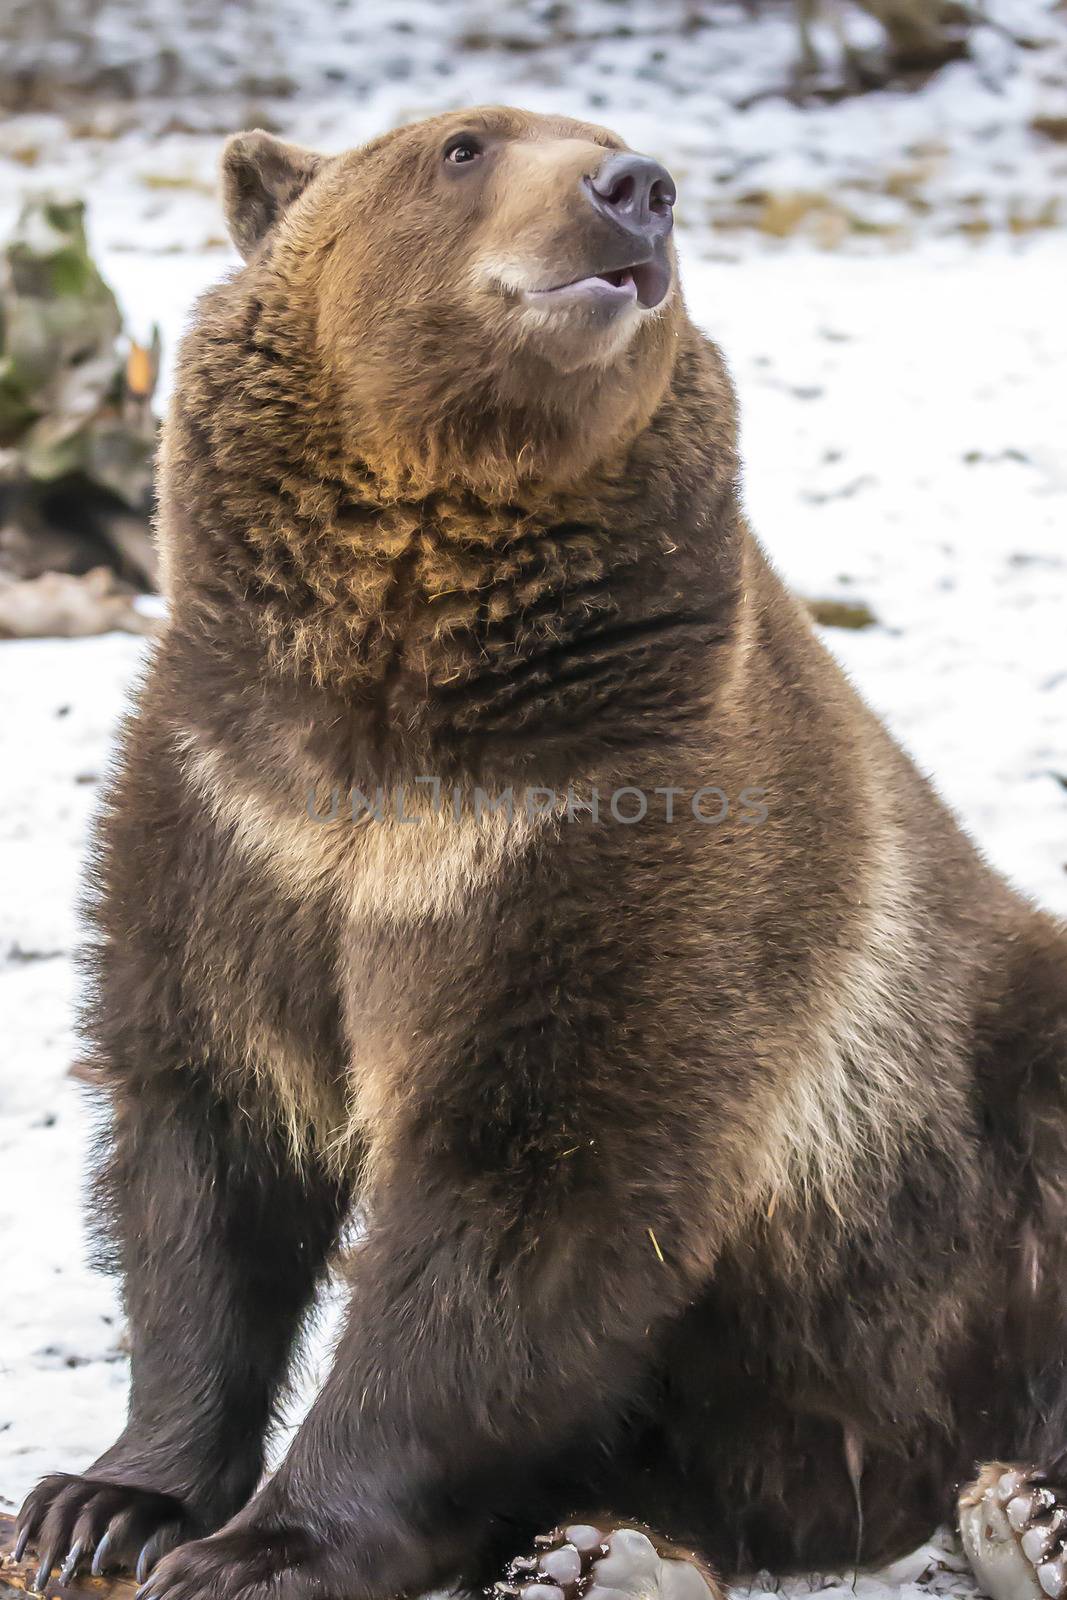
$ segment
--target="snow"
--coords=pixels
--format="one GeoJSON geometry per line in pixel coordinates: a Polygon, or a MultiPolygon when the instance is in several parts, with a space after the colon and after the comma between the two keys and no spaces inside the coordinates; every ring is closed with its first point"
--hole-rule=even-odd
{"type": "MultiPolygon", "coordinates": [[[[741,393],[746,507],[786,579],[807,596],[863,599],[878,621],[863,631],[825,630],[826,641],[999,868],[1041,904],[1067,915],[1067,414],[1061,384],[1067,358],[1067,214],[1031,226],[1064,185],[1067,146],[1039,138],[1030,124],[1062,103],[1067,15],[1041,0],[992,5],[994,20],[1040,41],[1037,49],[1016,50],[995,27],[983,30],[974,61],[946,68],[923,89],[800,109],[773,92],[785,80],[793,39],[784,22],[752,23],[722,0],[722,25],[682,34],[682,8],[636,0],[625,9],[603,0],[582,7],[580,38],[560,41],[543,11],[507,12],[512,47],[475,41],[500,29],[489,9],[391,0],[367,16],[332,1],[257,3],[259,77],[284,70],[297,86],[287,97],[234,88],[238,8],[222,8],[218,28],[181,33],[190,98],[102,105],[21,114],[0,127],[0,230],[23,188],[62,185],[88,193],[92,237],[137,334],[159,321],[170,356],[195,295],[232,263],[210,188],[223,133],[260,120],[301,141],[334,149],[441,106],[496,99],[605,120],[666,159],[681,182],[679,242],[691,312],[726,351],[741,393]],[[756,227],[768,202],[815,195],[808,221],[783,240],[756,227]]],[[[116,1285],[90,1271],[79,1203],[93,1122],[85,1091],[66,1072],[77,1056],[77,898],[86,831],[116,724],[147,649],[142,639],[111,637],[0,644],[0,1009],[8,1045],[0,1062],[0,1237],[4,1238],[5,1314],[0,1326],[0,1506],[14,1506],[42,1471],[83,1468],[117,1433],[123,1418],[128,1369],[116,1285]]],[[[871,1600],[973,1588],[944,1538],[884,1574],[779,1583],[763,1575],[750,1591],[854,1593],[871,1600]]],[[[165,0],[113,0],[103,50],[151,77],[152,52],[133,50],[131,19],[165,0]]],[[[312,1394],[338,1312],[328,1292],[289,1425],[312,1394]]]]}

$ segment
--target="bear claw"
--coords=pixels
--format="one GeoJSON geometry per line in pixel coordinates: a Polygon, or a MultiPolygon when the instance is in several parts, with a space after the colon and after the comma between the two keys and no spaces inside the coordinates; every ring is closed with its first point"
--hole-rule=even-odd
{"type": "Polygon", "coordinates": [[[71,1547],[64,1563],[59,1573],[59,1584],[64,1585],[70,1583],[76,1573],[84,1548],[82,1541],[77,1541],[71,1547]]]}
{"type": "Polygon", "coordinates": [[[994,1600],[1063,1600],[1067,1592],[1067,1494],[1044,1482],[1040,1473],[996,1465],[985,1468],[977,1480],[962,1492],[959,1502],[960,1535],[966,1552],[980,1584],[994,1600]]]}
{"type": "Polygon", "coordinates": [[[108,1554],[112,1544],[112,1533],[110,1526],[104,1533],[96,1547],[91,1564],[90,1572],[93,1577],[100,1577],[105,1573],[108,1554]]]}

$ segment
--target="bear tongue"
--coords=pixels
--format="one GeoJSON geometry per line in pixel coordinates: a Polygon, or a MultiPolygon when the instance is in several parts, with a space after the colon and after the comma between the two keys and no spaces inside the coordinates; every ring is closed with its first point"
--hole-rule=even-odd
{"type": "Polygon", "coordinates": [[[528,298],[540,302],[574,303],[581,302],[622,306],[635,303],[639,297],[633,270],[622,269],[614,272],[591,275],[546,289],[527,291],[528,298]]]}
{"type": "Polygon", "coordinates": [[[627,288],[634,282],[633,271],[629,268],[596,274],[595,277],[603,280],[613,287],[620,288],[627,288]]]}
{"type": "Polygon", "coordinates": [[[594,274],[571,283],[554,292],[566,297],[602,299],[623,303],[635,301],[638,296],[633,272],[629,268],[615,271],[594,274]]]}

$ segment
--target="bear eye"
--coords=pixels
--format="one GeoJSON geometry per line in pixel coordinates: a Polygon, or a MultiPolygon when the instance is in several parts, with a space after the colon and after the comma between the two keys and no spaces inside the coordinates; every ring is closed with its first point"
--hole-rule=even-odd
{"type": "Polygon", "coordinates": [[[473,137],[464,135],[451,140],[444,150],[444,159],[448,162],[454,164],[465,164],[475,160],[483,153],[481,147],[473,137]]]}

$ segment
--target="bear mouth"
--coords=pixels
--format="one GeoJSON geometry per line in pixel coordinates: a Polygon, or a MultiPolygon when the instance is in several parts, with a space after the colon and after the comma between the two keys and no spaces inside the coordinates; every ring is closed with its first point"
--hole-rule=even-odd
{"type": "Polygon", "coordinates": [[[670,268],[665,260],[654,259],[619,268],[608,269],[544,288],[526,291],[526,301],[540,305],[585,305],[606,309],[621,309],[631,305],[651,310],[663,301],[670,286],[670,268]]]}

